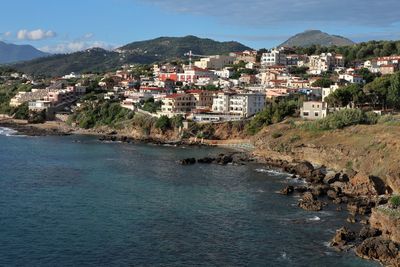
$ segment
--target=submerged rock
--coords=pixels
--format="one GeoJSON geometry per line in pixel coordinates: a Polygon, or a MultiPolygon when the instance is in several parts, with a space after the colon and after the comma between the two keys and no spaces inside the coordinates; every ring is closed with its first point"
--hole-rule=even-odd
{"type": "Polygon", "coordinates": [[[183,165],[192,165],[196,163],[196,159],[194,158],[186,158],[188,159],[184,159],[180,161],[180,164],[183,165]]]}
{"type": "Polygon", "coordinates": [[[294,190],[294,187],[289,185],[290,186],[287,186],[278,192],[281,194],[284,195],[288,195],[293,194],[294,190]]]}

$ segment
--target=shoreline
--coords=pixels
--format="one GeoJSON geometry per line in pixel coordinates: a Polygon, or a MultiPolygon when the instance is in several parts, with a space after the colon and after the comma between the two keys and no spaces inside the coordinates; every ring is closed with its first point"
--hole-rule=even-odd
{"type": "MultiPolygon", "coordinates": [[[[310,163],[300,162],[293,159],[284,160],[276,158],[270,158],[265,155],[260,155],[251,150],[241,150],[234,147],[226,147],[234,151],[215,158],[193,159],[185,159],[181,161],[181,165],[202,164],[209,164],[214,163],[222,165],[233,164],[246,164],[251,162],[263,165],[270,169],[291,174],[293,179],[300,179],[306,183],[300,186],[287,186],[277,193],[288,196],[295,194],[301,197],[298,206],[304,210],[315,211],[323,210],[325,205],[331,205],[340,212],[346,212],[350,215],[345,223],[354,226],[353,228],[364,229],[370,225],[369,221],[372,208],[376,207],[381,200],[373,199],[373,197],[368,195],[352,196],[342,193],[342,187],[350,182],[348,181],[357,174],[349,174],[341,173],[337,179],[331,183],[325,180],[328,173],[335,173],[333,177],[338,176],[335,170],[324,166],[318,166],[310,163]],[[366,205],[370,212],[360,212],[366,205]],[[335,182],[345,183],[343,185],[335,185],[335,182]],[[367,199],[367,204],[362,202],[367,199]],[[326,174],[321,174],[323,170],[326,174]]],[[[23,121],[9,120],[0,120],[0,127],[10,128],[18,132],[30,136],[51,136],[84,135],[97,137],[99,141],[108,141],[130,143],[140,143],[162,145],[187,146],[217,146],[212,144],[206,143],[181,141],[169,141],[153,139],[154,138],[140,139],[121,135],[114,131],[110,132],[95,130],[87,130],[70,127],[63,123],[50,123],[38,125],[31,125],[23,121]]],[[[330,243],[331,248],[341,251],[347,251],[351,250],[357,255],[356,249],[364,240],[351,241],[341,240],[337,240],[337,234],[330,243]]],[[[338,230],[342,239],[352,231],[344,227],[338,230]]]]}

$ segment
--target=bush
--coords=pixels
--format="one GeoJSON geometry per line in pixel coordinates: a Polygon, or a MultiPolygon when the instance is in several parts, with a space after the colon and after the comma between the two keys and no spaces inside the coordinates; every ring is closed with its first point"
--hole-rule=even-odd
{"type": "Polygon", "coordinates": [[[29,117],[29,110],[28,103],[24,103],[16,108],[12,111],[13,114],[15,119],[27,120],[29,117]]]}
{"type": "Polygon", "coordinates": [[[290,142],[293,143],[300,140],[302,138],[298,135],[294,135],[290,138],[290,142]]]}
{"type": "Polygon", "coordinates": [[[156,121],[155,126],[155,127],[159,129],[163,132],[171,128],[171,120],[166,116],[162,116],[156,121]]]}
{"type": "Polygon", "coordinates": [[[366,113],[361,110],[357,109],[344,109],[331,114],[324,118],[313,122],[309,122],[305,123],[300,127],[302,127],[308,130],[330,130],[341,129],[350,126],[360,124],[366,124],[368,125],[373,124],[377,124],[379,116],[372,112],[366,112],[366,113]]]}
{"type": "Polygon", "coordinates": [[[282,133],[280,132],[275,132],[272,134],[272,138],[276,139],[282,136],[282,133]]]}
{"type": "Polygon", "coordinates": [[[389,201],[391,205],[395,208],[399,208],[400,206],[400,195],[395,195],[397,196],[392,196],[389,201]]]}

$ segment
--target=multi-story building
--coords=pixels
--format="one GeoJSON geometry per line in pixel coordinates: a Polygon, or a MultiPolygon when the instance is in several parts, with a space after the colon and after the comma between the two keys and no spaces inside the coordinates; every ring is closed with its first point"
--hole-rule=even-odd
{"type": "Polygon", "coordinates": [[[220,113],[237,115],[244,118],[251,116],[263,110],[265,106],[265,99],[266,95],[263,93],[240,93],[220,92],[214,98],[212,110],[216,113],[220,113]]]}
{"type": "Polygon", "coordinates": [[[196,108],[196,101],[195,97],[191,94],[187,94],[184,93],[180,94],[173,94],[166,96],[163,102],[161,109],[161,113],[169,117],[180,114],[184,115],[191,112],[192,110],[196,108]]]}
{"type": "Polygon", "coordinates": [[[184,73],[177,73],[177,81],[179,81],[185,83],[192,84],[196,83],[199,78],[208,78],[213,79],[215,78],[215,74],[212,72],[208,70],[199,68],[197,67],[191,67],[193,68],[189,68],[185,69],[184,73]]]}
{"type": "Polygon", "coordinates": [[[264,66],[284,65],[286,65],[287,64],[286,59],[286,55],[283,53],[278,49],[275,48],[270,51],[271,52],[264,53],[262,54],[261,59],[261,65],[264,66]]]}
{"type": "Polygon", "coordinates": [[[225,66],[234,64],[235,58],[236,57],[231,56],[217,55],[215,56],[211,56],[203,58],[202,57],[199,61],[195,61],[194,64],[197,67],[203,69],[212,69],[219,70],[224,68],[225,66]]]}
{"type": "Polygon", "coordinates": [[[242,52],[238,52],[230,53],[230,56],[232,56],[236,58],[234,63],[236,64],[240,62],[241,61],[248,63],[255,63],[257,59],[257,51],[254,51],[246,50],[242,52]]]}
{"type": "Polygon", "coordinates": [[[319,55],[311,55],[309,58],[308,67],[309,65],[309,73],[318,75],[324,72],[326,72],[338,67],[344,67],[344,60],[343,56],[338,54],[336,55],[333,53],[323,53],[319,55]]]}
{"type": "Polygon", "coordinates": [[[215,92],[207,90],[190,90],[186,91],[187,94],[191,94],[193,96],[196,103],[195,104],[196,109],[211,109],[211,108],[213,104],[213,97],[215,93],[215,92]]]}
{"type": "Polygon", "coordinates": [[[327,105],[325,102],[315,101],[305,101],[307,102],[303,102],[303,106],[300,110],[300,114],[303,119],[314,120],[324,118],[328,115],[327,114],[328,110],[327,105]]]}
{"type": "Polygon", "coordinates": [[[355,74],[340,74],[339,77],[339,79],[347,81],[347,82],[361,84],[365,83],[362,76],[355,74]]]}

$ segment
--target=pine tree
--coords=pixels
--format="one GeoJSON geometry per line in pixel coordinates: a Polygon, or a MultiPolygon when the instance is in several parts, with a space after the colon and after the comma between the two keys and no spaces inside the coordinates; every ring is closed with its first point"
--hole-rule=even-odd
{"type": "Polygon", "coordinates": [[[398,73],[392,75],[391,80],[391,84],[388,90],[387,101],[391,107],[395,109],[399,109],[400,107],[400,72],[396,72],[398,73]]]}

